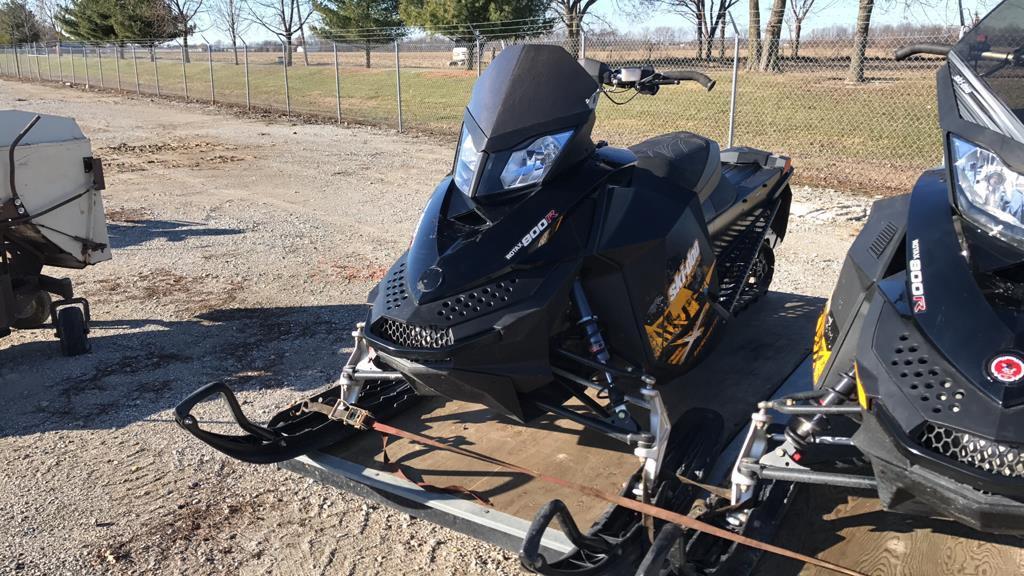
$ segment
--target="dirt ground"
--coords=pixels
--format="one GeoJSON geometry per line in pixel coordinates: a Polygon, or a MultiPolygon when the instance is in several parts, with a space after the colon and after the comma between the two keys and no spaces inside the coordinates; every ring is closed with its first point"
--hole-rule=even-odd
{"type": "MultiPolygon", "coordinates": [[[[0,106],[75,116],[105,162],[108,188],[105,194],[115,260],[69,275],[93,306],[93,354],[71,359],[61,357],[51,330],[19,331],[0,344],[0,573],[52,575],[121,574],[519,574],[515,555],[268,466],[246,465],[219,455],[176,427],[169,410],[188,393],[211,381],[226,381],[239,390],[246,409],[259,421],[298,396],[334,381],[346,356],[351,326],[361,315],[366,293],[407,245],[422,203],[451,165],[451,149],[428,140],[365,128],[294,124],[284,120],[237,117],[204,107],[0,81],[0,106]]],[[[870,200],[822,190],[798,189],[789,237],[779,253],[775,289],[826,297],[870,200]]]]}

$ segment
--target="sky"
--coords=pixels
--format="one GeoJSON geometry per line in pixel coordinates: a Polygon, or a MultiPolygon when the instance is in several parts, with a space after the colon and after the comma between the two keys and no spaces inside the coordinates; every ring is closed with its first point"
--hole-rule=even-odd
{"type": "MultiPolygon", "coordinates": [[[[630,0],[598,0],[585,22],[585,27],[612,28],[626,32],[637,32],[644,29],[665,26],[681,29],[691,34],[694,25],[681,16],[666,10],[643,11],[650,17],[639,19],[634,16],[635,10],[630,9],[630,0]]],[[[921,3],[910,0],[877,0],[873,18],[875,24],[896,24],[903,23],[959,25],[956,0],[933,0],[940,5],[936,8],[922,8],[921,3]],[[915,6],[908,10],[905,5],[915,6]]],[[[816,4],[823,7],[812,12],[803,25],[805,31],[820,27],[827,27],[835,24],[849,25],[855,21],[858,7],[858,0],[816,0],[816,4]]],[[[200,33],[212,42],[226,41],[227,37],[204,15],[200,33]]],[[[962,0],[966,11],[983,13],[996,4],[996,0],[962,0]]],[[[747,1],[742,0],[732,9],[732,15],[740,29],[745,31],[747,19],[747,1]]],[[[272,39],[272,35],[254,23],[244,36],[249,43],[272,39]]],[[[760,0],[762,12],[762,26],[766,20],[772,0],[760,0]]],[[[198,33],[194,38],[197,42],[203,39],[198,33]]],[[[215,0],[205,0],[209,4],[215,0]]],[[[784,36],[790,34],[786,29],[784,36]]]]}

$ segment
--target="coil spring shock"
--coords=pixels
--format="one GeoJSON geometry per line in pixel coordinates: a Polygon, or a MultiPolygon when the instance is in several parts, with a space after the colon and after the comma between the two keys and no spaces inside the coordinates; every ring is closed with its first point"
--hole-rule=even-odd
{"type": "MultiPolygon", "coordinates": [[[[611,359],[596,319],[593,314],[580,281],[576,279],[573,286],[573,299],[581,318],[578,324],[585,330],[589,343],[589,351],[600,364],[607,365],[611,359]]],[[[605,384],[602,390],[608,397],[611,407],[616,419],[622,422],[628,421],[631,417],[628,411],[625,395],[616,387],[614,375],[610,372],[604,371],[605,384]]]]}
{"type": "MultiPolygon", "coordinates": [[[[829,424],[827,416],[823,414],[817,414],[811,417],[800,416],[793,419],[785,431],[785,436],[795,445],[800,448],[806,447],[807,441],[815,435],[827,429],[829,424]]],[[[834,406],[843,404],[849,400],[854,392],[856,383],[852,364],[850,369],[842,374],[838,382],[832,387],[825,386],[825,393],[819,398],[815,400],[820,406],[834,406]]]]}

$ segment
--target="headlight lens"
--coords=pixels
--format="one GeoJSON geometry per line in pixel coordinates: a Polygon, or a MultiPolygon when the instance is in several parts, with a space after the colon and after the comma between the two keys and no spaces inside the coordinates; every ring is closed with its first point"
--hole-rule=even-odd
{"type": "Polygon", "coordinates": [[[1024,245],[1024,176],[1012,170],[995,154],[970,142],[954,136],[952,140],[955,162],[954,166],[958,203],[963,214],[976,224],[988,230],[990,234],[1016,245],[1024,245]]]}
{"type": "Polygon", "coordinates": [[[467,129],[463,127],[460,142],[454,178],[456,186],[465,194],[469,194],[471,189],[476,172],[480,162],[481,153],[477,149],[471,135],[467,129]]]}
{"type": "Polygon", "coordinates": [[[548,172],[572,135],[572,130],[539,138],[526,147],[512,153],[500,176],[501,183],[505,189],[520,187],[536,183],[542,180],[548,172]]]}

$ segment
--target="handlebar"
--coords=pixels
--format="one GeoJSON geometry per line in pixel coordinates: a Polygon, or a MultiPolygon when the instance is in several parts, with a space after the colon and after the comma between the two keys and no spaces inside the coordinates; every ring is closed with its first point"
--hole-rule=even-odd
{"type": "Polygon", "coordinates": [[[678,70],[673,71],[668,71],[660,73],[663,78],[668,80],[677,82],[686,81],[693,81],[699,83],[708,91],[713,90],[716,85],[716,81],[704,74],[696,71],[678,70]]]}
{"type": "Polygon", "coordinates": [[[894,57],[896,61],[903,61],[913,56],[923,54],[947,57],[953,46],[940,44],[917,44],[900,48],[895,52],[894,57]]]}

